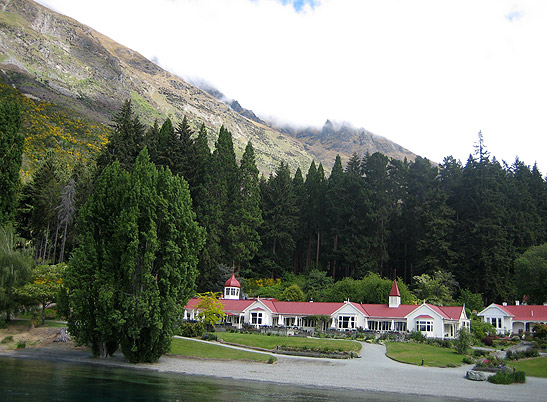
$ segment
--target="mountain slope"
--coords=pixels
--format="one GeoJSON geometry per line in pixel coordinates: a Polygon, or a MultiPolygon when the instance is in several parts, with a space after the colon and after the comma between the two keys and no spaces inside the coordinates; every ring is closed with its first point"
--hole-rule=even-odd
{"type": "MultiPolygon", "coordinates": [[[[106,125],[125,99],[131,98],[138,115],[149,125],[156,119],[162,121],[168,116],[176,123],[186,116],[196,128],[203,123],[209,128],[210,142],[213,143],[222,124],[232,132],[236,154],[240,158],[247,142],[251,140],[256,151],[258,168],[264,173],[269,173],[283,160],[288,162],[292,169],[299,167],[306,171],[312,159],[322,162],[327,167],[331,166],[337,152],[345,159],[354,151],[362,153],[353,140],[349,142],[327,137],[338,133],[325,131],[325,136],[295,134],[290,130],[281,130],[264,123],[250,111],[234,103],[230,107],[207,93],[159,67],[136,52],[121,45],[77,21],[54,12],[30,0],[0,0],[0,68],[9,82],[24,93],[73,110],[91,120],[106,125]]],[[[413,154],[408,151],[408,156],[413,158],[413,154]]]]}

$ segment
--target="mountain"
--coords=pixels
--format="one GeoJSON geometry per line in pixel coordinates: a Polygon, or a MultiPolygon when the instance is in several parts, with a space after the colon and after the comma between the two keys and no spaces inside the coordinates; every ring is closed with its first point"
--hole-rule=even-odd
{"type": "Polygon", "coordinates": [[[282,161],[286,161],[293,170],[300,166],[306,172],[312,158],[330,168],[338,152],[345,160],[354,152],[362,153],[380,150],[390,156],[414,158],[414,154],[380,137],[375,136],[362,129],[354,129],[345,124],[337,129],[332,124],[327,124],[321,129],[300,129],[274,126],[263,121],[250,110],[242,107],[237,101],[231,100],[229,105],[217,99],[218,94],[212,95],[163,69],[138,53],[119,44],[89,27],[29,0],[0,0],[0,72],[3,80],[29,97],[56,105],[96,124],[107,125],[125,99],[131,99],[137,113],[146,124],[169,117],[177,124],[186,115],[196,129],[203,123],[209,130],[209,139],[212,146],[222,125],[232,132],[236,156],[241,157],[247,142],[251,140],[256,151],[258,168],[267,175],[282,161]]]}

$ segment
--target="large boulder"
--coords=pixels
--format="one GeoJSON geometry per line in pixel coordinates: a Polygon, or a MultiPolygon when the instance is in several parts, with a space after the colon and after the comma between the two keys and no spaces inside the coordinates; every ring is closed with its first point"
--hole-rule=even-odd
{"type": "Polygon", "coordinates": [[[466,378],[471,380],[478,381],[485,381],[488,379],[487,378],[484,372],[469,370],[471,371],[467,371],[466,378]]]}

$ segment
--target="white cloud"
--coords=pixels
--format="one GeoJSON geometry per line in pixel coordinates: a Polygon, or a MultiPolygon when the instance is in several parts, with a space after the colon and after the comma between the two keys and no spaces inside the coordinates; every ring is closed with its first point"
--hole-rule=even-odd
{"type": "Polygon", "coordinates": [[[537,161],[543,173],[547,173],[547,118],[547,73],[547,2],[503,0],[480,1],[322,0],[297,12],[292,5],[275,0],[158,0],[154,1],[132,0],[42,0],[58,10],[89,25],[149,58],[156,58],[162,66],[180,75],[202,77],[232,98],[261,115],[270,115],[296,123],[320,125],[328,118],[349,121],[386,137],[436,162],[451,154],[465,162],[480,129],[492,154],[511,163],[517,155],[529,165],[537,161]]]}

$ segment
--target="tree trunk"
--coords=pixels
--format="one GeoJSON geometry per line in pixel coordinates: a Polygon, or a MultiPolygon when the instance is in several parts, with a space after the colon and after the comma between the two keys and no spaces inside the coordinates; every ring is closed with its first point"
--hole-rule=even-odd
{"type": "Polygon", "coordinates": [[[45,324],[45,316],[46,304],[44,303],[42,303],[42,310],[41,325],[44,326],[45,324]]]}
{"type": "Polygon", "coordinates": [[[316,255],[316,259],[315,268],[318,269],[319,269],[319,262],[320,244],[320,231],[318,230],[317,234],[317,238],[316,255]]]}
{"type": "Polygon", "coordinates": [[[333,251],[334,251],[333,270],[332,277],[333,275],[333,280],[335,280],[336,269],[337,263],[337,258],[336,256],[338,244],[338,234],[335,234],[334,243],[334,247],[333,251]]]}
{"type": "Polygon", "coordinates": [[[66,238],[68,222],[65,222],[65,226],[64,230],[62,243],[61,247],[60,258],[60,263],[62,263],[64,259],[64,254],[66,238]]]}

